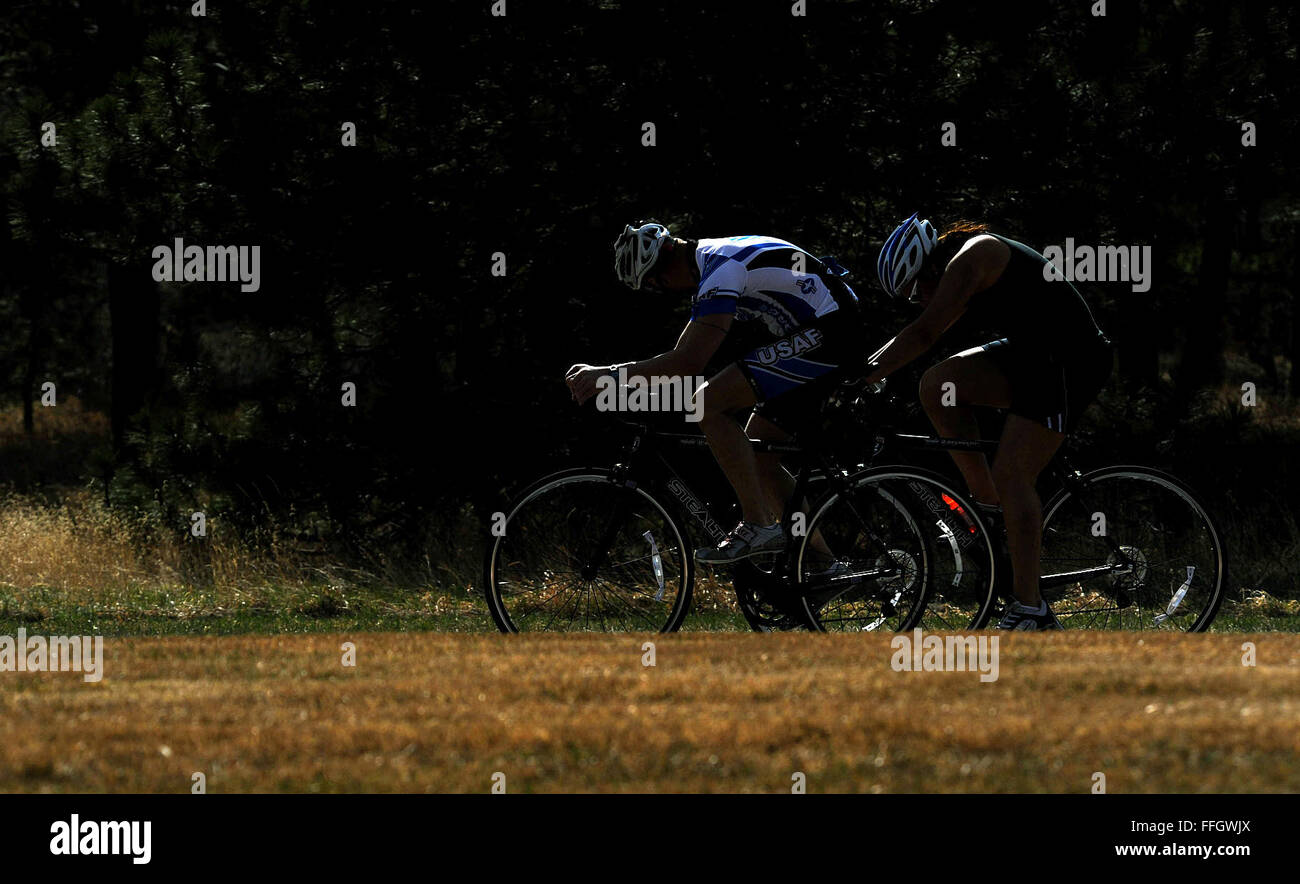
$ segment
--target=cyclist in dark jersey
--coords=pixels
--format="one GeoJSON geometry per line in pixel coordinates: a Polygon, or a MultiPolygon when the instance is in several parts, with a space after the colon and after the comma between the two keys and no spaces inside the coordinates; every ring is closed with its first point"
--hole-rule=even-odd
{"type": "Polygon", "coordinates": [[[978,439],[979,430],[972,406],[1001,407],[1009,412],[993,464],[980,453],[950,452],[983,510],[1002,514],[1012,563],[1015,598],[1001,618],[999,629],[1060,629],[1060,625],[1040,595],[1041,504],[1035,488],[1036,479],[1108,379],[1113,365],[1111,346],[1079,292],[1038,252],[1018,241],[990,233],[985,225],[959,221],[937,236],[933,225],[913,215],[893,232],[881,252],[877,270],[882,284],[891,295],[908,298],[923,307],[921,315],[872,356],[870,381],[879,380],[929,351],[956,320],[967,315],[979,324],[995,329],[1000,338],[946,358],[926,371],[920,383],[920,400],[940,436],[978,439]]]}

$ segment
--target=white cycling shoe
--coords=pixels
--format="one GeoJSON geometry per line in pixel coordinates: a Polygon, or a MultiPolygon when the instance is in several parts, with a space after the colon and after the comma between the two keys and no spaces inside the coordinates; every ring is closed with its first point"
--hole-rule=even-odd
{"type": "Polygon", "coordinates": [[[713,564],[727,564],[757,555],[782,551],[785,545],[785,533],[779,523],[767,526],[758,526],[742,521],[716,547],[699,549],[694,556],[698,562],[713,564]]]}

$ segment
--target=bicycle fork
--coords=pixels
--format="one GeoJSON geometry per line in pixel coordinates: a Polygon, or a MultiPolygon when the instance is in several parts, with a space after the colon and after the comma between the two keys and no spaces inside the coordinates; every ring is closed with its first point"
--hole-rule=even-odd
{"type": "MultiPolygon", "coordinates": [[[[583,579],[589,581],[594,579],[605,562],[631,508],[631,498],[635,484],[629,481],[619,483],[620,493],[615,509],[598,538],[595,547],[590,556],[581,563],[579,572],[583,579]]],[[[657,548],[655,554],[657,572],[662,593],[662,566],[658,563],[657,548]]]]}

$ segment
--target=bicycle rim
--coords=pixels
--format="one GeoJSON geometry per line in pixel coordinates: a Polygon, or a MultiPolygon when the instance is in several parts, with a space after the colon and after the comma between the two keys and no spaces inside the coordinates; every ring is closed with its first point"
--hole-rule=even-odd
{"type": "Polygon", "coordinates": [[[587,472],[558,476],[541,482],[522,497],[507,514],[504,536],[491,539],[485,571],[485,593],[497,626],[507,632],[601,631],[675,631],[688,611],[693,575],[690,547],[678,523],[648,491],[616,484],[607,473],[587,472]]]}
{"type": "Polygon", "coordinates": [[[1140,629],[1198,632],[1209,628],[1222,600],[1226,568],[1223,546],[1217,527],[1192,491],[1175,478],[1143,467],[1122,466],[1102,469],[1083,476],[1084,487],[1077,493],[1066,490],[1049,502],[1044,518],[1042,564],[1043,594],[1065,628],[1140,629]],[[1054,574],[1095,572],[1057,586],[1047,586],[1054,574]]]}
{"type": "Polygon", "coordinates": [[[932,629],[969,629],[990,614],[994,562],[986,531],[963,498],[938,478],[922,471],[888,468],[856,476],[850,492],[839,492],[818,505],[796,564],[811,616],[826,631],[868,631],[909,629],[919,624],[932,629]],[[814,560],[807,555],[816,529],[820,529],[836,560],[845,562],[849,568],[837,578],[851,583],[850,589],[825,602],[817,597],[814,560]],[[846,494],[858,493],[857,506],[845,506],[846,494]],[[934,595],[939,604],[928,604],[934,595]]]}

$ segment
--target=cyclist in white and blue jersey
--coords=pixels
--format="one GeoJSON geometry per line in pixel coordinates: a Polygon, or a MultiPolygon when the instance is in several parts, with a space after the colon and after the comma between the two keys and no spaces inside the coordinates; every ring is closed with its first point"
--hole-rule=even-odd
{"type": "Polygon", "coordinates": [[[615,243],[615,269],[620,279],[634,289],[691,297],[691,316],[673,349],[647,360],[603,366],[573,365],[565,377],[575,400],[581,403],[595,395],[600,377],[625,369],[628,377],[697,376],[729,335],[740,326],[759,329],[765,342],[714,375],[696,393],[701,429],[742,505],[742,522],[715,548],[698,550],[696,557],[703,562],[724,563],[779,550],[785,542],[780,520],[795,480],[780,464],[778,455],[756,455],[748,438],[786,442],[814,415],[844,374],[852,355],[861,358],[860,341],[854,341],[852,316],[857,312],[857,298],[836,269],[786,240],[762,236],[741,236],[696,240],[675,238],[659,223],[626,228],[615,243]],[[743,428],[735,416],[752,408],[752,413],[743,428]]]}

